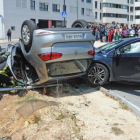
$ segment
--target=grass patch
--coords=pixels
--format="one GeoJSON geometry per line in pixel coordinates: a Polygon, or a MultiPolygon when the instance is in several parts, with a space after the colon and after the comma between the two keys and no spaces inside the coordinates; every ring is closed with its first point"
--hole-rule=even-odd
{"type": "Polygon", "coordinates": [[[125,132],[120,129],[121,128],[114,127],[112,127],[112,132],[116,135],[118,136],[124,133],[125,132]]]}
{"type": "Polygon", "coordinates": [[[39,115],[34,115],[34,123],[38,124],[41,120],[41,116],[39,115]]]}
{"type": "Polygon", "coordinates": [[[120,124],[117,123],[112,124],[116,126],[120,124]]]}
{"type": "Polygon", "coordinates": [[[119,103],[122,108],[123,109],[128,110],[128,106],[125,104],[120,101],[122,100],[119,100],[119,103]]]}
{"type": "Polygon", "coordinates": [[[23,134],[21,140],[27,140],[27,136],[26,138],[25,134],[23,134]]]}
{"type": "Polygon", "coordinates": [[[65,116],[62,112],[61,110],[60,113],[58,117],[57,116],[56,120],[61,120],[65,118],[65,116]]]}

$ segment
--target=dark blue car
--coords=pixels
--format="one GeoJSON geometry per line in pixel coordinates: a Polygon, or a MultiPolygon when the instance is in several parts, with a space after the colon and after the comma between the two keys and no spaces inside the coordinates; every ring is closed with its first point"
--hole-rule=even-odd
{"type": "Polygon", "coordinates": [[[95,47],[94,52],[95,54],[93,58],[93,62],[86,74],[86,79],[89,84],[93,86],[101,86],[107,83],[107,82],[116,81],[121,81],[136,82],[140,82],[140,38],[130,38],[132,39],[120,40],[115,42],[109,43],[98,48],[96,49],[95,47]]]}

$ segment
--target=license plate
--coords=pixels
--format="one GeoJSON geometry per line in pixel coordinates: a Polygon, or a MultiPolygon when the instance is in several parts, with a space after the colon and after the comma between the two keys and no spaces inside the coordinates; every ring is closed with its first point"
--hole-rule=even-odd
{"type": "Polygon", "coordinates": [[[84,39],[85,37],[85,35],[83,34],[65,34],[65,38],[66,40],[77,39],[84,39]]]}

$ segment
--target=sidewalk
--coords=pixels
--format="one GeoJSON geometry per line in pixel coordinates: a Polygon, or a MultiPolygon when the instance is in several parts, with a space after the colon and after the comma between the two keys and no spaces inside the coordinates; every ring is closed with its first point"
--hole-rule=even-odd
{"type": "Polygon", "coordinates": [[[6,39],[4,40],[0,39],[0,43],[2,44],[3,43],[14,43],[18,42],[19,39],[12,39],[11,42],[7,42],[9,41],[6,39]]]}

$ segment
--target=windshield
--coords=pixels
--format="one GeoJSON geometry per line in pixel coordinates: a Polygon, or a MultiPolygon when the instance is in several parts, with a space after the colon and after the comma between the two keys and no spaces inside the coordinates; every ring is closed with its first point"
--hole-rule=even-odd
{"type": "Polygon", "coordinates": [[[109,43],[106,44],[100,47],[99,49],[102,51],[110,49],[114,47],[119,43],[123,41],[121,40],[122,41],[117,41],[109,43]]]}

